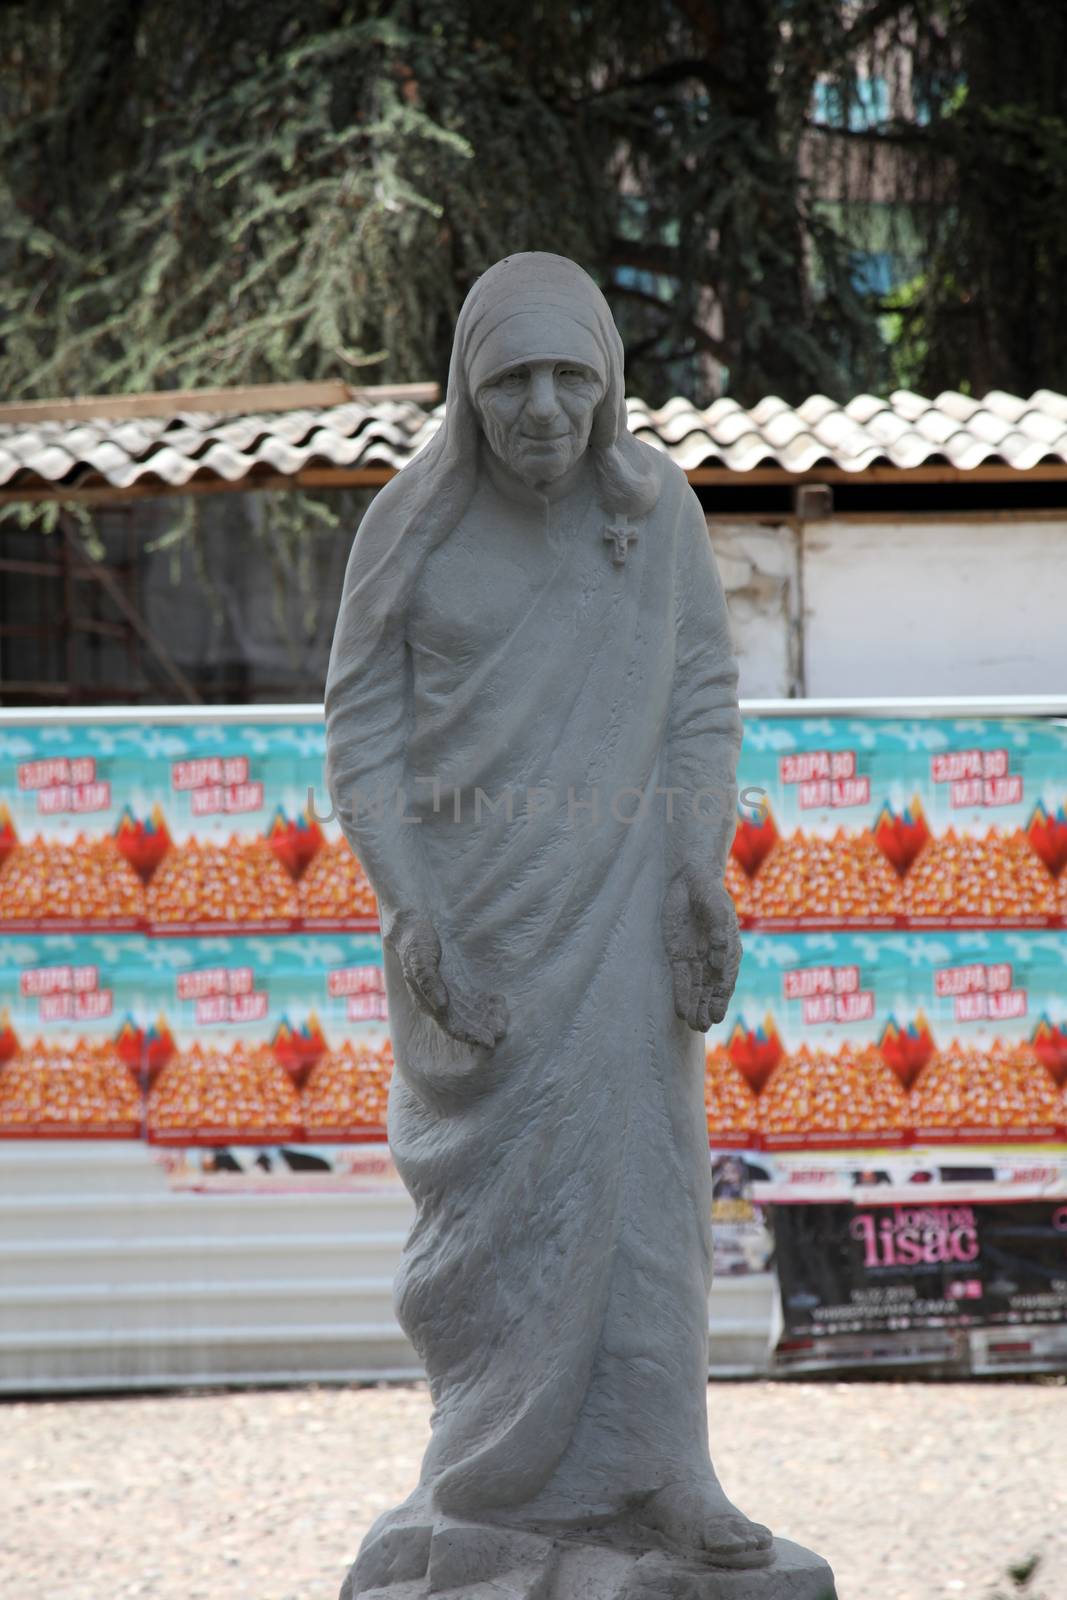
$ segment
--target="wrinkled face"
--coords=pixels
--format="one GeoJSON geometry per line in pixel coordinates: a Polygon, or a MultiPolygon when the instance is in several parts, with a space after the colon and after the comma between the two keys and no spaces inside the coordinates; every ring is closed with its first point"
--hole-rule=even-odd
{"type": "Polygon", "coordinates": [[[500,371],[479,386],[473,399],[487,440],[495,455],[530,488],[539,489],[560,480],[578,462],[588,445],[596,408],[605,388],[596,371],[583,363],[548,358],[528,360],[500,371]]]}

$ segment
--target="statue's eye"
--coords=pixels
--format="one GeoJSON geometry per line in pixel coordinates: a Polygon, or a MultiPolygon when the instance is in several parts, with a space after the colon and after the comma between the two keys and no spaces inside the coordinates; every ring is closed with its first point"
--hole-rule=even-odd
{"type": "Polygon", "coordinates": [[[557,370],[560,381],[572,385],[588,381],[588,375],[584,369],[573,367],[564,367],[557,370]]]}
{"type": "Polygon", "coordinates": [[[507,390],[515,391],[523,387],[526,381],[526,372],[522,369],[514,369],[501,375],[496,381],[497,387],[507,390]]]}

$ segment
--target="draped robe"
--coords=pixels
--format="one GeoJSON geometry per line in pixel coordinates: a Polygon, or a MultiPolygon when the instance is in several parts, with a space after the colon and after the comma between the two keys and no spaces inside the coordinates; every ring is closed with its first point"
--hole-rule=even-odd
{"type": "MultiPolygon", "coordinates": [[[[380,643],[356,674],[331,667],[329,781],[345,830],[379,893],[385,930],[400,909],[426,914],[440,935],[444,981],[504,995],[510,1015],[506,1036],[490,1051],[457,1043],[415,1003],[387,937],[384,960],[396,1064],[387,1116],[390,1148],[417,1210],[397,1281],[397,1314],[427,1369],[435,1411],[417,1499],[453,1516],[537,1526],[617,1516],[636,1496],[710,1474],[705,1414],[711,1192],[703,1093],[704,1040],[675,1015],[660,916],[669,875],[688,862],[722,866],[732,824],[740,727],[725,605],[701,509],[678,468],[647,449],[660,492],[621,565],[613,561],[591,469],[561,499],[547,500],[485,469],[455,528],[425,559],[397,614],[380,619],[380,643]]],[[[342,668],[361,616],[343,601],[334,655],[342,668]]],[[[345,590],[367,596],[368,568],[356,538],[345,590]]]]}

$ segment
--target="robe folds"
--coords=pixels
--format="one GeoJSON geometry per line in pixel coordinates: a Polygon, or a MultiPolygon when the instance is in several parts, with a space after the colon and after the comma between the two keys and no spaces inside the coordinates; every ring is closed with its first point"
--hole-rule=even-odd
{"type": "Polygon", "coordinates": [[[348,839],[364,862],[382,904],[386,977],[396,1065],[387,1116],[391,1152],[417,1209],[397,1280],[397,1314],[427,1369],[435,1412],[420,1488],[444,1514],[536,1525],[618,1515],[637,1496],[710,1472],[705,1413],[711,1191],[703,1092],[704,1040],[676,1017],[660,915],[670,875],[690,863],[722,869],[733,824],[740,726],[725,604],[702,512],[682,473],[666,458],[635,442],[659,487],[622,564],[614,562],[592,470],[555,502],[505,485],[484,470],[457,523],[394,591],[378,599],[383,563],[357,534],[346,580],[327,697],[329,786],[348,839]],[[510,1017],[506,1036],[490,1051],[455,1042],[415,1003],[387,937],[394,917],[411,910],[429,917],[441,939],[445,983],[504,996],[510,1017]],[[359,648],[371,611],[375,648],[359,648]]]}

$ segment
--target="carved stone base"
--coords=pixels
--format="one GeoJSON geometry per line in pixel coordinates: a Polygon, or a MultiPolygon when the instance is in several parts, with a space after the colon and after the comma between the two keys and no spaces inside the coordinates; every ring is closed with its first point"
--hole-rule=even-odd
{"type": "Polygon", "coordinates": [[[775,1539],[773,1562],[744,1570],[715,1567],[679,1558],[661,1549],[643,1552],[585,1538],[555,1537],[509,1528],[437,1518],[431,1523],[419,1520],[371,1532],[341,1591],[341,1600],[517,1600],[837,1600],[832,1570],[821,1557],[787,1540],[775,1539]]]}

